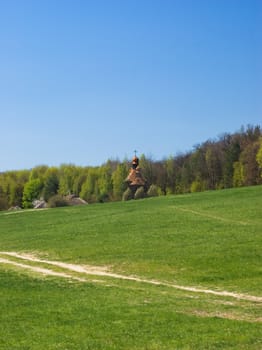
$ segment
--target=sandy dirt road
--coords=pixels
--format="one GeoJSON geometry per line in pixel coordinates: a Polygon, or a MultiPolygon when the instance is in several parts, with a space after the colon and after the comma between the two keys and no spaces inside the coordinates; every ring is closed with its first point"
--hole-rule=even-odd
{"type": "Polygon", "coordinates": [[[206,289],[196,287],[179,285],[156,280],[151,280],[142,278],[135,276],[131,276],[114,273],[109,271],[108,267],[101,267],[86,265],[69,264],[64,262],[41,259],[34,255],[15,252],[0,252],[0,264],[10,264],[23,269],[27,269],[46,275],[55,276],[77,280],[83,282],[88,281],[83,278],[83,275],[88,275],[99,276],[132,281],[154,285],[159,285],[189,292],[210,294],[223,297],[229,297],[241,300],[245,300],[260,303],[262,302],[262,297],[226,291],[206,289]],[[64,272],[59,272],[52,270],[52,266],[58,267],[64,270],[64,272]],[[43,266],[28,265],[30,262],[48,265],[44,268],[43,266]],[[76,276],[75,272],[81,274],[81,276],[76,276]],[[12,258],[18,259],[21,261],[12,260],[12,258]],[[70,274],[70,272],[74,272],[74,274],[70,274]]]}

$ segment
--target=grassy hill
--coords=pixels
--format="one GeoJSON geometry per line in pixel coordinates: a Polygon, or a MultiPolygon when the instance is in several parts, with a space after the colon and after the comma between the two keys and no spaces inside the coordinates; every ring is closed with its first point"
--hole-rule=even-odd
{"type": "MultiPolygon", "coordinates": [[[[255,301],[224,295],[205,293],[200,290],[223,291],[261,297],[262,186],[157,198],[136,201],[122,202],[36,211],[4,212],[0,213],[0,252],[31,253],[43,260],[106,267],[110,272],[123,276],[135,276],[146,281],[159,281],[157,285],[105,276],[86,277],[86,282],[71,280],[56,276],[48,277],[18,266],[0,263],[0,320],[0,349],[161,349],[258,349],[262,347],[261,336],[260,300],[255,301]],[[196,288],[196,292],[170,287],[170,285],[196,288]]],[[[11,257],[12,261],[22,264],[19,258],[11,257]]],[[[0,258],[6,258],[6,254],[0,253],[0,258]]],[[[49,265],[42,261],[41,267],[49,265]]],[[[26,261],[33,266],[37,263],[26,261]]],[[[62,268],[55,268],[61,272],[62,268]]]]}

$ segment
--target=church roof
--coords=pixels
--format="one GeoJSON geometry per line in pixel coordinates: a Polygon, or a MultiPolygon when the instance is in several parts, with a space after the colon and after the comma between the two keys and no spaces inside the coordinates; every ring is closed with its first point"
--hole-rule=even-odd
{"type": "Polygon", "coordinates": [[[126,180],[124,181],[129,182],[130,187],[131,186],[135,186],[133,185],[141,186],[145,185],[145,181],[143,177],[141,172],[141,168],[137,167],[136,169],[131,168],[129,174],[126,179],[126,180]]]}

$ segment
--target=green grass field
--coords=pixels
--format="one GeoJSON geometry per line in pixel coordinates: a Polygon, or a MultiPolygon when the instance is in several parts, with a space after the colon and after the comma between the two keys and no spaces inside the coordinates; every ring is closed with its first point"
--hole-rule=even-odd
{"type": "MultiPolygon", "coordinates": [[[[22,267],[0,262],[0,349],[48,350],[55,349],[67,350],[106,349],[262,349],[261,304],[261,276],[262,186],[155,198],[136,201],[89,205],[81,207],[70,207],[36,211],[0,212],[0,258],[33,266],[51,268],[47,262],[23,261],[17,257],[6,256],[3,252],[14,252],[32,254],[40,259],[83,265],[107,267],[108,271],[124,276],[137,276],[141,281],[128,280],[105,276],[92,276],[71,272],[72,278],[49,276],[22,267]],[[239,294],[239,298],[219,293],[224,291],[239,294]],[[195,291],[176,288],[178,286],[197,289],[195,291]],[[142,281],[158,281],[158,285],[142,281]],[[75,280],[75,276],[82,277],[84,281],[75,280]],[[208,289],[218,294],[205,293],[208,289]]],[[[65,272],[65,268],[52,266],[52,271],[65,272]]]]}

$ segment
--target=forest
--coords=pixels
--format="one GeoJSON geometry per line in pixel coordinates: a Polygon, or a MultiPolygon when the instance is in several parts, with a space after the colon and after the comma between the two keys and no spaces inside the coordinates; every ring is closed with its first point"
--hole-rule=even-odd
{"type": "MultiPolygon", "coordinates": [[[[262,127],[249,125],[232,134],[227,133],[194,146],[192,150],[184,153],[174,155],[161,160],[154,160],[142,154],[140,158],[140,167],[146,182],[145,196],[150,196],[186,193],[262,184],[262,127]]],[[[123,200],[123,195],[127,189],[127,185],[124,181],[129,172],[131,159],[120,161],[111,159],[100,166],[79,166],[72,164],[65,164],[55,167],[50,167],[46,165],[39,165],[31,169],[0,172],[0,210],[6,210],[12,207],[32,208],[34,200],[42,199],[48,203],[50,207],[66,205],[66,196],[73,194],[91,203],[123,200]]]]}

